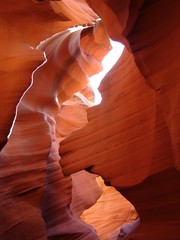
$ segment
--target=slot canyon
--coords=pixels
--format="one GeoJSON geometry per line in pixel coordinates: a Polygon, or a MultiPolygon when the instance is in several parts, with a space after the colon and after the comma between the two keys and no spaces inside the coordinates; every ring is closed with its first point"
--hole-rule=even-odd
{"type": "MultiPolygon", "coordinates": [[[[1,75],[0,100],[0,240],[180,240],[180,235],[180,67],[180,0],[23,0],[0,0],[0,71],[1,75]],[[121,56],[103,78],[98,89],[102,99],[100,103],[96,105],[93,83],[100,80],[94,77],[104,69],[103,61],[113,49],[113,42],[121,43],[124,47],[121,56]]],[[[113,62],[112,56],[109,61],[113,62]]]]}

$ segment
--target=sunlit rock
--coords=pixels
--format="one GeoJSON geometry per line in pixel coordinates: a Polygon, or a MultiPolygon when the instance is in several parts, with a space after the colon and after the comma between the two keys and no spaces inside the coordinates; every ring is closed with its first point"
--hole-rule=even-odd
{"type": "Polygon", "coordinates": [[[170,2],[166,0],[153,1],[143,0],[133,1],[111,0],[70,0],[52,1],[28,0],[20,1],[0,1],[0,67],[1,77],[0,102],[0,240],[53,240],[57,239],[80,240],[104,240],[133,239],[137,240],[166,239],[179,240],[180,232],[179,158],[180,154],[179,96],[179,38],[180,34],[179,19],[180,4],[178,0],[170,2]],[[103,69],[102,61],[112,48],[110,40],[121,42],[125,46],[122,56],[104,78],[99,90],[103,100],[100,105],[95,106],[95,91],[88,80],[103,69]],[[98,175],[104,178],[97,184],[98,175]]]}

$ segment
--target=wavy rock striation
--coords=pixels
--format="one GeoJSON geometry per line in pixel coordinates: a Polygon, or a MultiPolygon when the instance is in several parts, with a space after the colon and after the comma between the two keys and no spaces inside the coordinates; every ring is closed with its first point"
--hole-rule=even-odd
{"type": "Polygon", "coordinates": [[[88,110],[88,125],[61,143],[61,151],[63,172],[68,175],[83,169],[87,169],[94,173],[101,175],[108,183],[116,187],[125,197],[132,202],[139,214],[141,219],[140,227],[124,239],[167,239],[171,236],[174,240],[179,238],[179,216],[177,212],[179,208],[179,155],[179,128],[177,122],[179,118],[178,98],[179,86],[177,65],[179,61],[179,55],[177,49],[177,41],[180,31],[177,19],[180,5],[178,1],[174,1],[169,9],[168,1],[151,1],[138,1],[136,5],[133,1],[127,2],[117,7],[117,1],[103,1],[99,2],[87,1],[90,5],[103,19],[110,37],[121,40],[127,48],[118,62],[105,78],[100,88],[103,100],[101,105],[88,110]],[[116,20],[117,25],[113,28],[107,23],[110,16],[116,20]],[[173,13],[174,18],[168,18],[173,13]]]}
{"type": "Polygon", "coordinates": [[[0,100],[0,234],[0,240],[52,240],[57,239],[80,240],[133,239],[137,240],[160,239],[178,240],[180,233],[179,208],[180,204],[179,173],[180,134],[179,121],[180,114],[179,107],[179,62],[178,41],[180,33],[179,22],[180,2],[176,0],[170,3],[166,0],[141,0],[135,1],[111,0],[72,0],[50,1],[27,0],[21,1],[9,0],[8,4],[4,1],[0,1],[0,49],[1,77],[0,100]],[[93,91],[89,84],[89,78],[102,70],[102,60],[111,48],[109,38],[122,42],[126,46],[123,55],[105,78],[100,88],[103,99],[101,105],[87,109],[93,102],[93,91]],[[97,176],[102,176],[106,185],[111,185],[132,203],[136,209],[141,220],[140,224],[135,211],[131,204],[110,188],[96,182],[97,176]],[[105,218],[104,213],[109,215],[105,218]],[[130,219],[135,221],[129,223],[130,219]]]}
{"type": "MultiPolygon", "coordinates": [[[[69,19],[64,25],[60,18],[51,9],[52,4],[54,10],[58,8],[58,3],[42,3],[46,5],[35,5],[35,3],[14,4],[12,0],[13,7],[11,11],[6,5],[1,3],[3,32],[4,39],[1,40],[2,56],[6,60],[2,68],[5,73],[2,85],[5,91],[9,91],[7,97],[3,91],[1,104],[3,117],[2,126],[2,148],[5,143],[8,134],[10,133],[8,142],[0,153],[0,177],[1,189],[0,196],[1,210],[0,219],[1,224],[0,235],[2,240],[15,239],[58,239],[99,239],[94,229],[82,221],[79,216],[86,208],[94,204],[102,192],[94,180],[95,176],[81,172],[81,178],[90,183],[86,188],[93,192],[93,199],[83,200],[83,189],[78,191],[81,208],[75,208],[77,200],[72,197],[72,192],[76,194],[78,177],[64,177],[59,162],[60,158],[58,151],[60,141],[68,134],[87,123],[86,112],[86,104],[79,96],[83,96],[83,92],[74,98],[74,93],[84,89],[88,81],[88,77],[97,72],[101,69],[101,61],[103,57],[110,49],[109,39],[101,23],[94,24],[97,16],[90,9],[91,15],[91,26],[83,30],[77,30],[73,32],[66,30],[67,26],[75,26],[74,20],[69,19]],[[26,21],[26,14],[32,16],[34,24],[26,27],[21,37],[16,27],[24,28],[26,21]],[[65,30],[44,41],[36,48],[30,47],[38,41],[64,29],[65,30]],[[52,26],[50,31],[38,31],[44,18],[45,27],[52,26]],[[3,19],[12,13],[10,24],[4,25],[3,19]],[[5,31],[7,27],[16,34],[12,34],[12,40],[7,42],[9,32],[5,31]],[[13,129],[9,130],[14,119],[13,129]],[[72,117],[67,117],[70,110],[72,117]],[[11,25],[12,18],[16,23],[11,25]],[[38,33],[32,35],[31,30],[38,33]],[[50,19],[45,19],[45,14],[50,19]],[[72,97],[71,101],[65,101],[72,97]],[[60,124],[65,125],[62,129],[60,124]],[[36,25],[37,20],[40,20],[36,25]]],[[[78,24],[86,24],[87,14],[78,24]]],[[[86,94],[92,101],[92,93],[89,89],[86,94]]]]}

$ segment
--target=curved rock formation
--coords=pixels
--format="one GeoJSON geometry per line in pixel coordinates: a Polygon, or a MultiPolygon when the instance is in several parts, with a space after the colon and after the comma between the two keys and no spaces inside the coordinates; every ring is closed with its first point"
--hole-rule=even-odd
{"type": "Polygon", "coordinates": [[[50,1],[27,0],[21,1],[9,0],[8,4],[4,1],[0,1],[0,50],[1,75],[0,104],[0,235],[0,240],[34,240],[57,239],[80,240],[133,239],[137,240],[160,239],[178,240],[180,234],[179,223],[180,225],[179,210],[180,203],[179,174],[180,137],[179,118],[180,114],[179,107],[179,62],[178,41],[180,33],[179,20],[180,2],[176,0],[170,2],[166,0],[141,0],[135,1],[111,0],[72,0],[50,1]],[[104,79],[101,85],[102,104],[88,109],[93,104],[93,91],[89,85],[89,77],[102,70],[101,62],[111,48],[109,37],[114,40],[121,41],[126,47],[120,59],[104,79]],[[121,199],[118,193],[103,185],[100,188],[95,179],[100,175],[107,185],[112,185],[135,206],[141,221],[140,226],[135,211],[131,219],[132,205],[121,199]],[[123,216],[119,222],[111,221],[104,232],[102,220],[105,220],[103,214],[96,223],[97,214],[103,209],[113,216],[123,216]],[[93,205],[93,210],[84,211],[93,205]],[[89,224],[85,223],[82,219],[86,219],[89,224]],[[113,208],[110,203],[114,199],[113,208]],[[129,219],[136,220],[130,223],[129,219]]]}
{"type": "MultiPolygon", "coordinates": [[[[2,146],[10,132],[9,141],[0,153],[1,189],[0,199],[1,204],[0,235],[2,240],[13,239],[53,239],[57,237],[61,239],[79,239],[86,238],[94,240],[98,238],[93,228],[81,221],[79,216],[83,210],[95,203],[101,192],[93,177],[85,174],[80,175],[93,184],[86,189],[92,189],[94,197],[89,201],[81,198],[81,211],[71,208],[72,190],[77,187],[76,178],[64,177],[59,162],[58,145],[61,139],[69,132],[82,126],[87,122],[86,115],[83,105],[87,105],[78,97],[72,98],[73,110],[81,113],[79,122],[78,115],[69,120],[70,126],[64,128],[60,132],[57,128],[57,124],[65,123],[67,111],[71,106],[66,100],[72,97],[74,93],[84,88],[88,82],[88,77],[100,70],[102,57],[110,50],[109,39],[101,23],[93,24],[91,15],[91,26],[83,30],[70,31],[65,29],[75,24],[73,19],[68,20],[68,24],[63,24],[52,10],[49,3],[38,7],[32,3],[14,5],[11,10],[4,4],[1,9],[8,15],[12,12],[11,21],[14,17],[15,24],[11,26],[10,22],[1,29],[17,29],[16,23],[23,27],[22,14],[33,15],[33,19],[40,20],[44,18],[43,14],[49,16],[46,26],[56,24],[55,28],[52,27],[50,31],[45,32],[37,31],[36,26],[28,26],[22,35],[12,34],[12,40],[7,43],[8,33],[4,33],[5,45],[1,44],[3,51],[1,52],[2,58],[8,58],[4,65],[5,76],[1,86],[10,91],[8,96],[5,91],[1,94],[3,101],[1,102],[3,118],[2,125],[2,146]],[[36,49],[32,47],[35,42],[63,29],[66,30],[44,41],[36,49]],[[38,33],[32,42],[32,30],[38,33]],[[97,47],[101,52],[96,52],[97,47]],[[25,78],[26,82],[21,83],[25,78]]],[[[85,17],[79,23],[86,23],[87,12],[85,17]]],[[[54,10],[59,6],[52,3],[54,10]]],[[[97,20],[94,13],[93,21],[97,20]]]]}
{"type": "Polygon", "coordinates": [[[99,177],[96,179],[103,192],[101,196],[94,205],[90,208],[84,211],[81,217],[83,220],[93,226],[97,231],[98,235],[100,239],[104,240],[108,239],[109,240],[117,239],[121,235],[125,236],[131,231],[131,227],[133,226],[137,227],[139,219],[136,211],[130,202],[129,202],[117,191],[111,186],[106,186],[103,181],[101,177],[99,177]],[[137,221],[137,225],[133,224],[137,221]]]}
{"type": "Polygon", "coordinates": [[[134,204],[141,218],[141,226],[125,239],[168,239],[170,235],[172,239],[178,239],[180,234],[179,229],[179,217],[177,211],[179,211],[179,171],[179,128],[177,122],[179,118],[179,83],[178,79],[179,73],[178,67],[179,58],[177,37],[180,33],[178,21],[179,2],[175,0],[169,9],[168,1],[138,2],[135,8],[132,0],[128,8],[125,6],[117,8],[117,1],[102,1],[98,3],[94,1],[88,1],[106,23],[110,15],[118,18],[117,25],[120,33],[106,24],[109,35],[114,39],[121,39],[125,44],[130,52],[125,51],[119,62],[107,76],[100,89],[103,100],[102,104],[88,111],[89,124],[63,142],[60,151],[62,159],[63,170],[65,174],[71,174],[82,169],[87,169],[94,173],[101,175],[104,179],[115,187],[134,204]],[[121,16],[128,16],[127,22],[121,21],[121,16]],[[170,11],[174,17],[170,18],[170,11]]]}

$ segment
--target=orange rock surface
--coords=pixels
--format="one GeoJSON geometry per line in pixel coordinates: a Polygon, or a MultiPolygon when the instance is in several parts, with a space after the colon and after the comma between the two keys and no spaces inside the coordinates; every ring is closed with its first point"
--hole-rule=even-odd
{"type": "Polygon", "coordinates": [[[180,100],[180,72],[179,68],[180,60],[179,48],[180,26],[179,12],[180,4],[178,0],[171,1],[165,0],[126,0],[51,0],[27,0],[21,1],[9,0],[0,2],[0,70],[1,74],[0,105],[0,240],[67,240],[108,240],[132,239],[136,240],[165,239],[179,240],[180,234],[180,178],[179,174],[180,144],[179,106],[180,100]],[[100,105],[92,107],[94,99],[93,89],[89,86],[89,78],[102,70],[102,59],[111,50],[110,38],[124,44],[125,48],[121,57],[105,77],[99,89],[103,99],[100,105]],[[104,185],[102,179],[98,185],[96,179],[100,175],[108,187],[104,185]]]}
{"type": "Polygon", "coordinates": [[[103,240],[109,239],[117,239],[120,231],[120,227],[127,225],[127,226],[135,220],[139,218],[136,211],[130,202],[127,201],[123,196],[119,194],[119,192],[115,190],[115,188],[108,186],[105,185],[104,182],[101,177],[97,177],[97,181],[103,192],[101,196],[94,205],[90,208],[84,211],[81,217],[83,220],[93,226],[97,231],[99,238],[103,240]]]}

